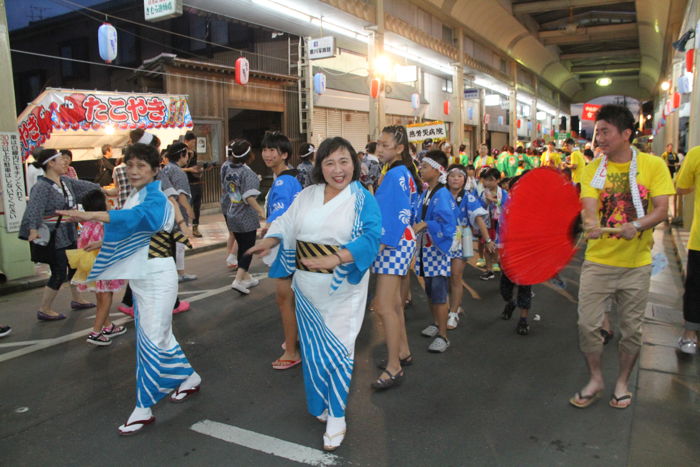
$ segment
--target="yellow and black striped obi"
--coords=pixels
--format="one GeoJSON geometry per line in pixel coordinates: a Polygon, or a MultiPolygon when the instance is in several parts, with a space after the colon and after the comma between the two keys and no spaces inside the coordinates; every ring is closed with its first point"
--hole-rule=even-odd
{"type": "Polygon", "coordinates": [[[148,253],[148,258],[162,258],[175,257],[175,244],[179,242],[191,249],[192,246],[188,238],[179,230],[172,231],[174,232],[161,231],[153,235],[150,241],[148,253]]]}
{"type": "Polygon", "coordinates": [[[296,241],[296,268],[299,270],[328,274],[332,274],[334,270],[330,269],[312,270],[308,268],[301,263],[300,259],[305,258],[312,258],[322,256],[332,255],[340,250],[340,246],[313,243],[301,241],[296,241]]]}

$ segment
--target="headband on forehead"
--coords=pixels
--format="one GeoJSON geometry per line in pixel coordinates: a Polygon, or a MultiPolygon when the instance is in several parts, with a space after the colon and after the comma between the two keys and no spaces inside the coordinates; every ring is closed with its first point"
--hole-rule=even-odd
{"type": "Polygon", "coordinates": [[[45,161],[41,164],[44,166],[45,166],[51,161],[61,156],[62,155],[60,151],[57,151],[54,155],[50,157],[45,161]]]}
{"type": "Polygon", "coordinates": [[[436,161],[428,157],[425,157],[421,160],[426,163],[435,169],[441,174],[439,180],[440,183],[446,183],[446,169],[440,164],[436,161]]]}
{"type": "Polygon", "coordinates": [[[146,145],[150,144],[153,140],[153,134],[146,132],[145,131],[141,138],[137,141],[137,143],[146,144],[146,145]]]}
{"type": "Polygon", "coordinates": [[[448,171],[448,174],[451,174],[457,172],[467,175],[466,169],[461,166],[459,167],[454,167],[448,171]]]}
{"type": "Polygon", "coordinates": [[[239,155],[235,154],[232,150],[232,156],[235,158],[241,158],[245,156],[250,152],[251,148],[251,146],[249,146],[247,150],[243,153],[239,155]]]}

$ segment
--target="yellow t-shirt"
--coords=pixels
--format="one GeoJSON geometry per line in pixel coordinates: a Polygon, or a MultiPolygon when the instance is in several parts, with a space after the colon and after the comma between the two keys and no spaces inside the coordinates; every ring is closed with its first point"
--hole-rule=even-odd
{"type": "Polygon", "coordinates": [[[550,161],[556,169],[561,163],[561,157],[560,153],[555,152],[549,153],[546,151],[540,156],[540,166],[545,167],[550,166],[550,161]]]}
{"type": "MultiPolygon", "coordinates": [[[[602,158],[598,158],[587,165],[583,172],[581,190],[581,198],[593,198],[598,200],[598,213],[601,227],[618,227],[637,218],[629,185],[629,162],[621,164],[608,161],[606,182],[602,190],[591,187],[591,182],[602,158]]],[[[585,259],[592,262],[612,266],[632,268],[648,265],[652,262],[651,249],[653,242],[653,229],[646,229],[631,240],[626,240],[616,234],[605,234],[599,239],[588,240],[585,259]]],[[[637,183],[645,212],[649,212],[654,208],[650,198],[676,193],[671,178],[662,159],[649,154],[639,152],[637,160],[637,183]]]]}
{"type": "Polygon", "coordinates": [[[477,170],[481,167],[483,167],[487,166],[492,167],[495,165],[494,158],[491,156],[487,156],[484,161],[483,161],[481,156],[477,156],[475,160],[474,161],[474,165],[477,170]]]}
{"type": "Polygon", "coordinates": [[[676,178],[676,187],[684,189],[694,188],[694,212],[689,241],[688,249],[700,251],[700,156],[700,146],[696,146],[689,151],[684,159],[679,172],[676,178]]]}
{"type": "Polygon", "coordinates": [[[570,156],[570,164],[578,166],[572,170],[572,179],[574,183],[581,183],[582,175],[586,165],[586,160],[582,153],[578,151],[573,151],[570,156]]]}

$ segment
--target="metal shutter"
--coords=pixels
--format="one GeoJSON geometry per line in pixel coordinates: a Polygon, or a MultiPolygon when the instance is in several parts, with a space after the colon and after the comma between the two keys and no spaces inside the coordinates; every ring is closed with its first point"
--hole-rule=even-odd
{"type": "Polygon", "coordinates": [[[344,111],[342,117],[342,136],[346,139],[350,141],[356,151],[363,151],[368,141],[369,121],[368,113],[364,112],[358,112],[344,111]]]}
{"type": "Polygon", "coordinates": [[[326,133],[325,137],[329,138],[337,136],[342,136],[342,111],[334,109],[326,109],[327,114],[326,129],[326,133]]]}
{"type": "Polygon", "coordinates": [[[325,108],[319,108],[315,107],[313,110],[313,118],[312,127],[313,135],[311,143],[317,146],[326,138],[327,132],[326,126],[327,122],[327,116],[325,108]]]}

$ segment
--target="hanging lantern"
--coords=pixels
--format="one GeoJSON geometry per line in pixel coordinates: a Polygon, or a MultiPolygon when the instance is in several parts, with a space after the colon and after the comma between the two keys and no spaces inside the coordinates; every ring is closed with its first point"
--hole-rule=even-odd
{"type": "Polygon", "coordinates": [[[117,56],[118,47],[117,32],[115,28],[109,23],[103,23],[98,29],[98,36],[99,56],[107,63],[111,63],[117,56]]]}
{"type": "Polygon", "coordinates": [[[244,57],[239,57],[235,62],[235,83],[242,85],[247,85],[249,78],[249,64],[248,60],[244,57]]]}
{"type": "Polygon", "coordinates": [[[374,78],[371,80],[370,87],[370,95],[372,98],[376,98],[379,96],[381,89],[381,79],[379,78],[374,78]]]}
{"type": "Polygon", "coordinates": [[[537,123],[537,132],[541,132],[542,128],[542,124],[541,123],[537,123]]]}
{"type": "Polygon", "coordinates": [[[411,105],[413,110],[418,110],[420,106],[420,95],[417,93],[413,93],[411,96],[411,105]]]}
{"type": "Polygon", "coordinates": [[[504,124],[504,117],[502,116],[498,116],[498,125],[503,126],[504,124]]]}
{"type": "Polygon", "coordinates": [[[444,102],[443,100],[443,112],[445,115],[449,115],[450,111],[450,104],[449,100],[445,100],[444,102]]]}
{"type": "Polygon", "coordinates": [[[520,119],[517,119],[516,122],[516,126],[519,130],[521,127],[522,123],[520,119]]]}
{"type": "Polygon", "coordinates": [[[675,92],[673,96],[673,108],[676,109],[680,107],[681,103],[681,95],[679,92],[675,92]]]}
{"type": "Polygon", "coordinates": [[[468,120],[473,120],[473,116],[474,112],[473,113],[473,108],[469,107],[467,111],[468,120]]]}
{"type": "Polygon", "coordinates": [[[315,74],[313,79],[314,91],[317,95],[321,95],[325,93],[326,89],[326,74],[319,72],[315,74]]]}
{"type": "Polygon", "coordinates": [[[694,53],[695,49],[692,48],[686,51],[685,60],[686,71],[690,73],[694,72],[693,71],[694,59],[694,53]]]}

